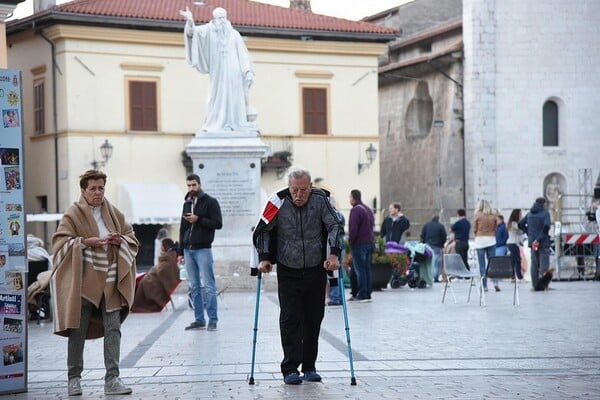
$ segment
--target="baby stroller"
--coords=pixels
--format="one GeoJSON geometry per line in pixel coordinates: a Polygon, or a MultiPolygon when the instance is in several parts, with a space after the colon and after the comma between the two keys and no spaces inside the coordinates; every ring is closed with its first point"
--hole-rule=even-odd
{"type": "MultiPolygon", "coordinates": [[[[412,266],[412,259],[410,261],[409,268],[405,271],[396,267],[392,271],[392,275],[390,279],[390,288],[396,289],[404,286],[408,284],[411,288],[414,283],[416,278],[415,275],[418,275],[418,270],[412,266]]],[[[385,244],[385,254],[389,255],[396,254],[407,254],[410,260],[409,254],[410,252],[409,248],[403,245],[396,242],[390,241],[385,244]]]]}
{"type": "Polygon", "coordinates": [[[390,283],[391,288],[396,289],[402,287],[406,285],[411,288],[422,287],[426,287],[426,282],[421,280],[419,274],[419,267],[418,263],[411,261],[410,266],[406,274],[402,275],[397,271],[393,271],[390,283]]]}
{"type": "Polygon", "coordinates": [[[423,243],[413,241],[405,243],[410,251],[411,264],[410,264],[407,276],[407,283],[410,288],[425,288],[429,285],[432,285],[432,262],[433,252],[429,246],[423,243]]]}

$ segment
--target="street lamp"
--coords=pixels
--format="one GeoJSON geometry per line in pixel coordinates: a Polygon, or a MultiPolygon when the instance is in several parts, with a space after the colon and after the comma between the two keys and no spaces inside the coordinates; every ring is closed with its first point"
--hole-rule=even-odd
{"type": "Polygon", "coordinates": [[[367,159],[367,163],[361,163],[359,158],[358,169],[358,174],[360,174],[363,170],[367,168],[373,163],[375,159],[377,154],[377,150],[373,145],[371,142],[368,147],[365,151],[367,159]]]}
{"type": "Polygon", "coordinates": [[[105,139],[105,141],[100,147],[101,155],[103,159],[102,161],[97,161],[94,159],[91,163],[94,169],[94,170],[98,170],[100,167],[104,167],[109,159],[111,158],[113,150],[113,144],[109,143],[107,139],[105,139]]]}

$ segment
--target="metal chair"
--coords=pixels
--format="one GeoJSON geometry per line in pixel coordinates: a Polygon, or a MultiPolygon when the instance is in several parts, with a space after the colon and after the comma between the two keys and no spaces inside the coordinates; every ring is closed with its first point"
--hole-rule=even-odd
{"type": "MultiPolygon", "coordinates": [[[[510,256],[506,255],[507,256],[495,256],[489,257],[485,275],[481,278],[481,289],[484,278],[493,279],[514,279],[514,286],[513,305],[519,306],[518,281],[513,266],[512,261],[510,256]]],[[[485,305],[485,296],[483,290],[480,290],[480,305],[485,305]]]]}
{"type": "Polygon", "coordinates": [[[479,277],[478,273],[467,269],[461,256],[457,253],[443,254],[444,270],[446,274],[446,281],[442,301],[444,304],[447,289],[449,288],[456,304],[456,298],[454,294],[454,291],[451,285],[451,278],[460,278],[469,279],[469,291],[467,301],[469,303],[472,287],[476,285],[474,279],[479,277]]]}

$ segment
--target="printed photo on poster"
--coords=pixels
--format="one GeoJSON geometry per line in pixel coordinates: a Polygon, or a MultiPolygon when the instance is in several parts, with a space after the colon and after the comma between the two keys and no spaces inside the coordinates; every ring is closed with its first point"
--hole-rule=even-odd
{"type": "Polygon", "coordinates": [[[22,212],[22,205],[17,203],[18,204],[13,203],[9,203],[5,205],[5,211],[8,212],[22,212]]]}
{"type": "Polygon", "coordinates": [[[19,159],[20,161],[19,153],[19,149],[15,148],[0,148],[0,163],[3,165],[19,165],[19,159]]]}
{"type": "Polygon", "coordinates": [[[22,342],[17,342],[12,344],[4,346],[3,347],[4,362],[4,366],[6,366],[21,362],[23,362],[24,357],[23,354],[23,347],[22,342]]]}
{"type": "Polygon", "coordinates": [[[7,290],[15,291],[19,291],[23,289],[23,276],[22,272],[16,271],[5,271],[6,286],[5,284],[7,290]]]}
{"type": "Polygon", "coordinates": [[[16,190],[21,189],[21,182],[19,168],[20,167],[13,166],[9,167],[4,167],[4,174],[5,180],[6,190],[16,190]]]}
{"type": "Polygon", "coordinates": [[[20,223],[21,217],[21,213],[12,213],[8,215],[7,224],[9,231],[10,236],[18,236],[22,233],[21,229],[22,229],[21,221],[20,223]]]}
{"type": "Polygon", "coordinates": [[[18,294],[0,294],[0,314],[11,315],[20,315],[21,313],[22,300],[22,296],[18,294]]]}
{"type": "Polygon", "coordinates": [[[5,317],[4,319],[3,326],[3,330],[4,332],[15,333],[22,333],[23,329],[23,321],[20,319],[5,317]]]}
{"type": "MultiPolygon", "coordinates": [[[[8,256],[11,257],[21,257],[26,255],[26,251],[24,245],[20,243],[13,243],[8,245],[8,256]]],[[[1,250],[2,246],[0,246],[1,250]]]]}
{"type": "Polygon", "coordinates": [[[19,113],[17,109],[3,109],[2,112],[4,128],[16,128],[20,127],[19,113]]]}

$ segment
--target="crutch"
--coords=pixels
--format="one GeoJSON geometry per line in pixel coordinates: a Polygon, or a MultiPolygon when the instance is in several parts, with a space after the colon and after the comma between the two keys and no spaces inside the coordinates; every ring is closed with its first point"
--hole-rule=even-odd
{"type": "Polygon", "coordinates": [[[253,342],[250,377],[248,381],[250,385],[254,385],[255,381],[254,380],[254,373],[255,359],[257,338],[258,324],[258,318],[259,310],[262,274],[259,270],[257,276],[257,286],[256,299],[255,314],[254,323],[253,342]]]}
{"type": "Polygon", "coordinates": [[[343,280],[343,265],[338,270],[338,284],[342,300],[345,328],[346,337],[348,353],[351,373],[351,385],[357,385],[354,371],[352,351],[351,345],[350,332],[348,320],[347,309],[343,280]]]}

